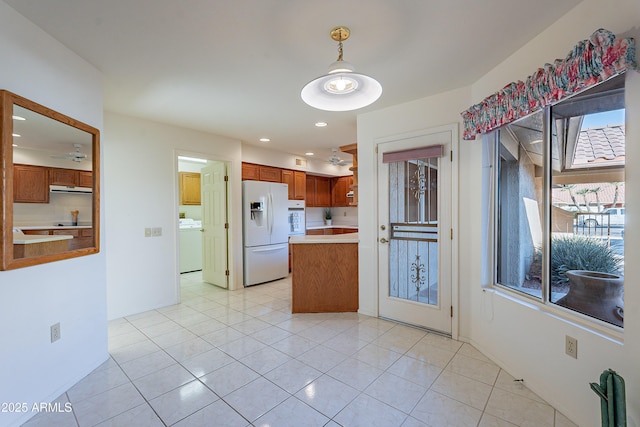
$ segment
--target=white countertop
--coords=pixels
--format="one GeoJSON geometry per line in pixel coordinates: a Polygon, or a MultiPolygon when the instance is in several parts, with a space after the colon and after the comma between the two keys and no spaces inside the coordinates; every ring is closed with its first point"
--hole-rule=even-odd
{"type": "Polygon", "coordinates": [[[61,229],[87,229],[92,228],[92,225],[80,225],[76,226],[68,225],[64,225],[60,226],[56,225],[51,225],[29,226],[23,226],[17,225],[13,227],[23,230],[38,230],[61,229]]]}
{"type": "Polygon", "coordinates": [[[345,233],[347,234],[325,235],[299,235],[290,237],[289,243],[294,244],[327,244],[350,243],[359,243],[358,233],[345,233]]]}
{"type": "Polygon", "coordinates": [[[18,233],[13,233],[13,244],[29,244],[50,242],[55,241],[72,239],[74,237],[70,235],[25,235],[18,233]]]}

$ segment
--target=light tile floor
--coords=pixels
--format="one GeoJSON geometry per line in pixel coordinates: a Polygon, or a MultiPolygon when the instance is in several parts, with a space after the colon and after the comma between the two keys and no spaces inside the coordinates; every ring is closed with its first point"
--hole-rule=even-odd
{"type": "Polygon", "coordinates": [[[291,315],[291,283],[289,278],[232,292],[202,282],[199,272],[182,275],[182,303],[108,322],[110,359],[58,398],[60,404],[71,403],[73,411],[69,413],[39,414],[24,426],[240,426],[368,426],[440,427],[453,426],[508,427],[514,426],[567,427],[575,425],[470,345],[395,323],[354,313],[291,315]]]}

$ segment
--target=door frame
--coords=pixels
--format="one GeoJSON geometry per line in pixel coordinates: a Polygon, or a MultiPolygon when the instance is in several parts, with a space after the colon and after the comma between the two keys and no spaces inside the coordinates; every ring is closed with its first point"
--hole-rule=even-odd
{"type": "MultiPolygon", "coordinates": [[[[451,337],[457,340],[459,332],[459,311],[460,307],[459,298],[459,193],[459,136],[458,123],[451,124],[377,138],[373,140],[375,152],[375,161],[372,175],[376,188],[376,208],[380,203],[380,198],[377,192],[377,184],[379,177],[377,155],[379,145],[390,142],[448,132],[450,133],[451,153],[451,226],[454,235],[451,241],[450,267],[451,285],[451,303],[453,310],[451,321],[451,337]]],[[[375,227],[372,231],[376,246],[375,250],[376,304],[377,315],[379,316],[379,264],[378,225],[380,224],[379,209],[375,209],[375,227]]]]}
{"type": "Polygon", "coordinates": [[[241,272],[238,272],[236,267],[237,263],[235,237],[231,230],[238,227],[242,228],[242,222],[233,219],[234,206],[234,185],[232,185],[233,180],[234,160],[227,158],[217,157],[211,154],[175,149],[174,152],[174,166],[173,170],[174,176],[174,213],[176,220],[174,232],[175,260],[175,287],[176,303],[181,303],[180,280],[180,254],[179,206],[180,201],[179,194],[180,183],[179,182],[179,156],[191,157],[205,159],[210,161],[225,162],[229,179],[226,198],[228,223],[230,224],[227,242],[227,254],[229,274],[227,291],[236,290],[238,280],[242,281],[241,272]]]}

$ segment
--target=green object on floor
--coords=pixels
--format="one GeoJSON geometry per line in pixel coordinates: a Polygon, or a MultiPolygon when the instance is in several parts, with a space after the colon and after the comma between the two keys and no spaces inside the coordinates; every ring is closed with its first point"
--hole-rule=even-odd
{"type": "Polygon", "coordinates": [[[601,399],[602,427],[626,427],[626,403],[624,379],[613,370],[609,369],[604,371],[600,376],[600,384],[594,383],[589,383],[592,389],[601,399]]]}

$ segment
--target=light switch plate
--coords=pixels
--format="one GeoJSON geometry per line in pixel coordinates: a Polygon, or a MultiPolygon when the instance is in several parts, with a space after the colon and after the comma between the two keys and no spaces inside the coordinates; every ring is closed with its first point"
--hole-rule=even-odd
{"type": "Polygon", "coordinates": [[[148,227],[144,229],[144,236],[147,237],[151,237],[152,235],[152,229],[149,227],[148,227]]]}

